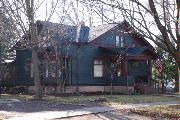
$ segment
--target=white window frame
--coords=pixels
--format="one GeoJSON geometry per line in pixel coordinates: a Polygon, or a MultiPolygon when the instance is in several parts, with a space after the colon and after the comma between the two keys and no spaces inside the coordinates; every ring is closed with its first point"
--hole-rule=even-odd
{"type": "Polygon", "coordinates": [[[102,78],[103,76],[103,70],[104,68],[102,59],[94,59],[93,67],[94,69],[93,68],[94,76],[93,74],[94,78],[102,78]],[[98,69],[99,69],[99,70],[98,71],[98,69]]]}
{"type": "Polygon", "coordinates": [[[124,36],[120,36],[120,47],[124,47],[124,41],[125,37],[124,36]]]}
{"type": "Polygon", "coordinates": [[[119,36],[116,36],[116,46],[119,46],[120,42],[119,40],[119,36]]]}
{"type": "Polygon", "coordinates": [[[115,40],[116,44],[115,42],[116,46],[120,47],[124,47],[125,45],[124,41],[125,43],[125,36],[116,36],[116,42],[115,40]]]}
{"type": "Polygon", "coordinates": [[[46,77],[50,77],[55,78],[56,76],[56,68],[57,70],[56,65],[56,61],[46,61],[46,77]],[[55,66],[55,71],[53,71],[53,69],[55,66]],[[52,72],[53,72],[53,73],[52,74],[52,72]]]}

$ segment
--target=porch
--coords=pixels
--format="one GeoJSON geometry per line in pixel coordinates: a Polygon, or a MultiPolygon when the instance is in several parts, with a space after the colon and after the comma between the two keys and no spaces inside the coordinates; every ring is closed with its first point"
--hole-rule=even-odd
{"type": "Polygon", "coordinates": [[[96,59],[103,59],[105,62],[105,68],[108,69],[113,69],[111,73],[109,74],[108,75],[106,70],[104,70],[106,74],[106,85],[111,85],[113,86],[120,85],[128,87],[130,86],[134,86],[135,89],[142,89],[144,94],[145,90],[146,92],[146,87],[151,88],[153,89],[152,78],[152,60],[154,60],[158,58],[157,54],[150,48],[148,47],[128,47],[124,48],[120,47],[100,47],[98,48],[102,51],[102,55],[96,59]],[[114,68],[110,67],[108,66],[115,66],[114,68]]]}

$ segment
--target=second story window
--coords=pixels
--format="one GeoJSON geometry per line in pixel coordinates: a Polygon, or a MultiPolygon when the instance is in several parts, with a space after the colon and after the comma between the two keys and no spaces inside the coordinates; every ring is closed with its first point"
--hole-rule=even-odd
{"type": "Polygon", "coordinates": [[[119,36],[116,36],[116,46],[119,46],[120,42],[119,40],[119,36]]]}
{"type": "Polygon", "coordinates": [[[125,37],[123,36],[116,36],[116,46],[123,47],[124,47],[124,45],[125,37]]]}

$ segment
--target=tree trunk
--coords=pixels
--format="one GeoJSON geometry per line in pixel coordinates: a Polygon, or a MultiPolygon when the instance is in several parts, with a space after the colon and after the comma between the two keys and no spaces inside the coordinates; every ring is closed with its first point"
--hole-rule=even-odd
{"type": "Polygon", "coordinates": [[[162,93],[164,93],[164,82],[162,82],[162,93]]]}
{"type": "Polygon", "coordinates": [[[174,91],[177,92],[179,91],[179,80],[178,69],[177,67],[177,72],[175,74],[175,86],[174,91]]]}
{"type": "Polygon", "coordinates": [[[113,81],[114,77],[113,76],[113,72],[111,75],[111,96],[113,93],[113,81]]]}
{"type": "Polygon", "coordinates": [[[33,21],[30,25],[31,35],[32,47],[31,45],[32,49],[32,56],[33,66],[34,82],[36,90],[35,93],[35,99],[39,100],[42,99],[42,93],[41,82],[39,70],[39,66],[38,53],[37,51],[38,47],[37,43],[38,41],[36,30],[36,26],[34,22],[33,21]]]}
{"type": "Polygon", "coordinates": [[[26,9],[26,13],[29,23],[30,37],[31,42],[32,58],[33,70],[34,82],[36,90],[35,99],[42,99],[42,92],[41,83],[39,71],[38,56],[37,50],[38,48],[38,44],[37,31],[34,17],[35,17],[34,1],[35,0],[25,0],[26,9]]]}
{"type": "Polygon", "coordinates": [[[41,82],[39,73],[38,62],[38,57],[36,48],[32,48],[32,54],[33,68],[34,78],[34,82],[36,90],[35,99],[39,99],[37,100],[42,99],[42,93],[41,82]]]}
{"type": "Polygon", "coordinates": [[[177,60],[176,60],[178,67],[178,80],[176,81],[178,81],[176,85],[178,89],[179,95],[180,97],[180,31],[179,30],[180,24],[179,20],[180,16],[180,5],[179,0],[176,0],[177,8],[177,19],[176,30],[176,34],[178,41],[177,46],[177,50],[176,53],[177,51],[176,55],[177,57],[176,56],[177,60]]]}

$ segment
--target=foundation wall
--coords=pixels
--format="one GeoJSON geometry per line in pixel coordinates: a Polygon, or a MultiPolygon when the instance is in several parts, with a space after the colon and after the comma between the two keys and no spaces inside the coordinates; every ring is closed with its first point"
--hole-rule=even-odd
{"type": "MultiPolygon", "coordinates": [[[[109,86],[81,86],[75,87],[77,86],[70,86],[72,87],[68,86],[64,87],[56,86],[57,87],[51,86],[44,86],[43,89],[43,93],[49,93],[47,94],[58,93],[76,93],[77,91],[81,93],[90,92],[103,92],[101,93],[107,92],[111,92],[111,88],[113,92],[116,93],[124,93],[133,92],[134,90],[134,86],[128,86],[130,87],[122,86],[111,86],[113,87],[109,86]]],[[[31,86],[29,87],[28,88],[28,92],[30,93],[34,93],[35,91],[35,86],[31,86]]]]}

